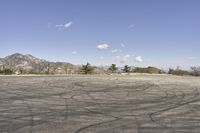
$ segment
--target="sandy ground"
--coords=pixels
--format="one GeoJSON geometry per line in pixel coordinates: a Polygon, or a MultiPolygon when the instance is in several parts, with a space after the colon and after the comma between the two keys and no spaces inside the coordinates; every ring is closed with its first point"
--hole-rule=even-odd
{"type": "Polygon", "coordinates": [[[194,77],[184,77],[161,75],[144,75],[122,76],[77,76],[51,76],[47,77],[43,76],[28,76],[24,77],[14,76],[0,76],[0,133],[200,133],[200,78],[194,77]]]}

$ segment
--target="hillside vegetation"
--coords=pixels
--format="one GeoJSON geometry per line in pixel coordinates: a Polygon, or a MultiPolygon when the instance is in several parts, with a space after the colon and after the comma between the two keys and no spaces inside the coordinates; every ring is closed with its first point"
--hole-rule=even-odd
{"type": "Polygon", "coordinates": [[[99,67],[93,66],[89,63],[86,64],[81,66],[75,65],[65,62],[51,62],[41,59],[35,57],[31,55],[25,55],[17,53],[12,55],[11,55],[4,58],[0,58],[0,74],[6,75],[15,74],[106,74],[119,73],[117,74],[124,73],[139,73],[160,74],[169,74],[183,76],[187,75],[192,76],[200,76],[200,67],[191,67],[191,71],[182,70],[177,67],[177,69],[172,69],[170,68],[168,72],[162,70],[158,68],[150,66],[148,67],[135,67],[126,65],[125,64],[123,68],[117,67],[117,65],[115,64],[111,64],[110,67],[99,67]]]}

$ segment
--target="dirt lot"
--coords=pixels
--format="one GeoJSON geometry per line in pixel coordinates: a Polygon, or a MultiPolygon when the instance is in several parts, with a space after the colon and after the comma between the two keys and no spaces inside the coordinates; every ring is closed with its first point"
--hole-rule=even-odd
{"type": "Polygon", "coordinates": [[[183,133],[200,133],[200,78],[192,77],[181,77],[161,75],[136,75],[134,76],[53,76],[49,77],[29,76],[20,77],[10,76],[0,76],[0,132],[3,133],[183,133]]]}

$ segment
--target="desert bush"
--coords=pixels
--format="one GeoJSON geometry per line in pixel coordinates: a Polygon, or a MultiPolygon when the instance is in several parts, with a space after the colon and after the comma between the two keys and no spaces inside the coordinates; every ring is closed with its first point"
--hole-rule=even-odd
{"type": "Polygon", "coordinates": [[[3,72],[4,71],[0,70],[0,74],[3,74],[3,72]]]}
{"type": "Polygon", "coordinates": [[[109,69],[112,73],[116,72],[118,68],[117,69],[116,64],[112,64],[109,68],[109,69]]]}
{"type": "Polygon", "coordinates": [[[128,73],[131,71],[131,67],[130,67],[127,65],[126,64],[122,70],[123,72],[128,73]]]}
{"type": "Polygon", "coordinates": [[[90,64],[90,63],[85,64],[87,65],[82,65],[81,72],[81,73],[88,74],[92,74],[94,70],[94,69],[90,64]]]}
{"type": "Polygon", "coordinates": [[[200,67],[191,67],[191,75],[196,76],[200,76],[200,67]]]}
{"type": "Polygon", "coordinates": [[[137,67],[133,69],[133,72],[138,73],[144,73],[157,74],[161,74],[166,73],[164,71],[155,67],[152,67],[150,66],[146,68],[137,67]]]}
{"type": "Polygon", "coordinates": [[[6,67],[3,71],[3,74],[8,75],[14,74],[13,73],[13,71],[11,69],[7,68],[6,67]]]}
{"type": "Polygon", "coordinates": [[[192,74],[188,71],[179,69],[175,69],[175,70],[170,68],[168,72],[168,74],[176,75],[181,76],[187,75],[191,75],[192,74]]]}

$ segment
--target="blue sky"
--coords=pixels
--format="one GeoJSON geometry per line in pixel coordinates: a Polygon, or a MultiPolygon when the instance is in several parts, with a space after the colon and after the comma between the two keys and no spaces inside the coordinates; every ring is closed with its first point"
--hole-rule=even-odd
{"type": "Polygon", "coordinates": [[[94,65],[107,65],[115,62],[119,66],[126,64],[140,66],[155,66],[163,68],[179,66],[183,68],[189,68],[189,66],[200,65],[200,0],[0,0],[0,57],[4,57],[11,54],[16,53],[31,54],[37,57],[52,61],[61,61],[70,62],[76,64],[82,64],[88,61],[94,65]]]}

